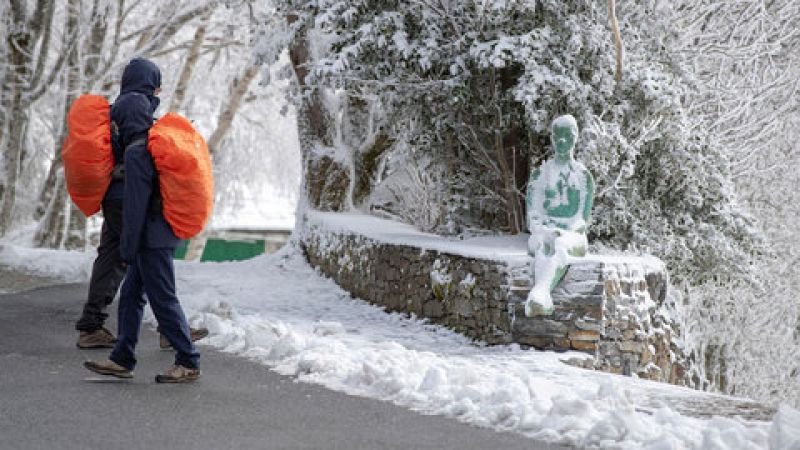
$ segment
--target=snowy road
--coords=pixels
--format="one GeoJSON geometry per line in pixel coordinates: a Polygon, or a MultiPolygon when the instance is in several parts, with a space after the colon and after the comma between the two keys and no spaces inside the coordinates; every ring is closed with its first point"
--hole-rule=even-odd
{"type": "MultiPolygon", "coordinates": [[[[177,270],[179,296],[192,323],[206,325],[212,334],[204,343],[263,364],[277,373],[342,392],[382,400],[429,414],[444,416],[491,429],[515,432],[530,439],[590,448],[635,449],[767,449],[773,436],[782,436],[786,444],[771,448],[789,450],[795,438],[800,439],[800,412],[784,407],[774,418],[771,410],[745,400],[699,392],[665,384],[585,370],[563,364],[560,360],[579,355],[523,350],[516,346],[483,347],[440,326],[386,312],[351,296],[310,268],[296,250],[288,249],[279,254],[237,263],[178,263],[177,270]]],[[[48,274],[63,264],[65,277],[74,275],[75,255],[40,256],[41,251],[14,249],[31,270],[46,262],[48,274]],[[58,264],[59,257],[73,262],[58,264]]],[[[0,254],[0,263],[8,263],[8,255],[0,254]]]]}
{"type": "MultiPolygon", "coordinates": [[[[85,351],[75,349],[73,325],[86,291],[84,284],[49,287],[17,294],[0,295],[0,448],[29,449],[84,449],[88,448],[125,449],[220,449],[224,448],[257,449],[475,449],[498,448],[521,449],[560,449],[565,447],[532,442],[520,435],[473,427],[440,417],[424,416],[383,402],[337,393],[313,384],[298,383],[290,377],[278,375],[262,366],[244,359],[202,348],[205,377],[198,384],[183,386],[155,385],[151,376],[171,363],[171,353],[157,350],[157,336],[151,331],[144,332],[139,347],[139,363],[133,383],[89,383],[82,380],[89,374],[81,366],[82,359],[106,356],[107,350],[85,351]]],[[[0,281],[9,279],[0,272],[0,281]]]]}

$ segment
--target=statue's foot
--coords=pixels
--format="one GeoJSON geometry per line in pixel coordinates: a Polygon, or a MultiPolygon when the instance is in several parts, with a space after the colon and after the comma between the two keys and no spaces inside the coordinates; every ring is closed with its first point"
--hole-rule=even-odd
{"type": "Polygon", "coordinates": [[[525,313],[526,317],[544,317],[549,316],[553,314],[553,308],[549,306],[549,308],[542,305],[534,302],[528,301],[525,305],[525,313]]]}
{"type": "Polygon", "coordinates": [[[553,314],[553,304],[549,293],[538,293],[534,290],[530,292],[530,293],[525,303],[525,315],[528,317],[534,317],[549,316],[553,314]]]}

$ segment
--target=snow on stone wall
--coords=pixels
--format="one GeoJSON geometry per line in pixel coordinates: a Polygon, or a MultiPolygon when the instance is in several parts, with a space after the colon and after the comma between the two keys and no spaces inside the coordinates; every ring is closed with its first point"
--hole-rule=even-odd
{"type": "Polygon", "coordinates": [[[525,254],[524,240],[518,239],[519,249],[509,248],[508,240],[498,240],[503,245],[493,246],[483,238],[478,246],[469,241],[454,241],[417,233],[391,221],[350,214],[321,213],[309,211],[301,222],[301,237],[309,262],[353,295],[391,310],[413,314],[447,326],[472,338],[491,344],[517,343],[554,351],[577,350],[593,355],[594,359],[574,362],[585,367],[676,384],[689,384],[680,349],[674,341],[675,330],[663,309],[668,284],[666,271],[662,262],[653,257],[592,255],[572,265],[553,293],[555,310],[553,316],[542,318],[525,318],[523,303],[531,286],[528,259],[520,256],[525,254]]]}

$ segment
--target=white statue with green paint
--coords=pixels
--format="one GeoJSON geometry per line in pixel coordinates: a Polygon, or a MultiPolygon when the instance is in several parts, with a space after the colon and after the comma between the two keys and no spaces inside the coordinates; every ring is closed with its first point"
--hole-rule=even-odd
{"type": "Polygon", "coordinates": [[[526,199],[527,223],[531,235],[528,242],[528,251],[533,257],[532,268],[534,284],[525,304],[525,313],[527,317],[553,314],[553,304],[551,292],[566,272],[571,259],[586,256],[588,243],[587,232],[593,200],[594,182],[592,175],[584,165],[574,159],[573,152],[578,135],[578,127],[575,118],[569,114],[554,119],[551,129],[551,142],[554,149],[554,156],[532,172],[528,183],[526,199]]]}

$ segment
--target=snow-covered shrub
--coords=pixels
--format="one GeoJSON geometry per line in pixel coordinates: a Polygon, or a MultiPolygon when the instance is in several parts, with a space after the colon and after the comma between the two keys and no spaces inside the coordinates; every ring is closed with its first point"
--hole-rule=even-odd
{"type": "Polygon", "coordinates": [[[401,163],[397,163],[398,169],[392,172],[388,179],[376,186],[372,201],[373,205],[372,211],[377,214],[385,213],[391,217],[397,217],[404,222],[415,224],[422,231],[429,232],[439,230],[445,219],[445,194],[441,188],[443,183],[444,171],[440,165],[427,158],[418,160],[411,157],[404,157],[401,163]]]}

